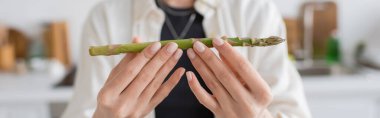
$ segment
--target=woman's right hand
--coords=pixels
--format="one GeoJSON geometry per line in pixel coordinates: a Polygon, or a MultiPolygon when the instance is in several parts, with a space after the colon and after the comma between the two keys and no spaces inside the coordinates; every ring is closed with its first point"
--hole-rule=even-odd
{"type": "MultiPolygon", "coordinates": [[[[149,113],[166,97],[175,86],[186,70],[183,68],[178,68],[167,81],[163,83],[164,80],[177,63],[182,54],[182,50],[178,49],[178,45],[174,43],[169,43],[161,49],[161,44],[157,42],[144,49],[141,53],[135,54],[127,54],[111,72],[103,87],[98,94],[96,110],[94,114],[94,118],[138,118],[146,116],[149,113]]],[[[133,41],[137,41],[136,37],[133,41]]]]}

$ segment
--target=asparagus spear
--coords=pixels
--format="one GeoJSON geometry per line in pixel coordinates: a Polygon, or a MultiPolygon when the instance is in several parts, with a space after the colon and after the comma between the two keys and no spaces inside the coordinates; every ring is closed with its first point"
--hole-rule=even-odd
{"type": "MultiPolygon", "coordinates": [[[[153,43],[154,42],[144,42],[146,43],[128,44],[107,45],[103,46],[90,46],[89,50],[90,56],[107,55],[105,56],[111,55],[115,55],[123,53],[134,53],[142,51],[144,48],[153,43]]],[[[233,46],[248,46],[252,47],[257,46],[269,46],[276,45],[285,41],[286,40],[276,36],[270,36],[272,37],[264,38],[241,38],[237,37],[235,38],[231,38],[223,37],[222,39],[224,40],[233,46]]],[[[177,43],[179,48],[181,49],[185,49],[192,48],[193,44],[193,42],[198,41],[202,42],[204,44],[208,47],[213,47],[212,42],[212,38],[192,38],[188,39],[184,39],[170,40],[160,41],[161,45],[165,45],[170,42],[174,42],[177,43]]]]}

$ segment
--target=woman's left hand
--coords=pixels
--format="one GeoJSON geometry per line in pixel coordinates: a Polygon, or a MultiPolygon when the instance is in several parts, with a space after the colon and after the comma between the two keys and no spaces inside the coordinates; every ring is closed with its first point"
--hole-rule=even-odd
{"type": "Polygon", "coordinates": [[[209,94],[200,84],[193,72],[188,72],[186,73],[189,83],[191,89],[201,104],[202,104],[214,113],[217,118],[258,118],[271,117],[266,107],[272,102],[272,97],[270,89],[266,82],[261,77],[255,69],[251,65],[249,61],[243,57],[235,50],[234,50],[230,44],[226,43],[221,39],[214,39],[213,42],[214,47],[218,50],[220,59],[208,48],[203,44],[198,41],[194,43],[194,49],[188,49],[187,53],[193,65],[201,76],[209,89],[211,90],[212,94],[209,94]]]}

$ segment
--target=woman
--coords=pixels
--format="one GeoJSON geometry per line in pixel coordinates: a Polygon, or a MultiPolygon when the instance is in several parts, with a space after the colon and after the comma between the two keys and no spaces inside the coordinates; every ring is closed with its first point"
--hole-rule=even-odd
{"type": "Polygon", "coordinates": [[[112,0],[103,2],[93,9],[85,26],[82,45],[83,49],[82,60],[79,66],[78,77],[75,83],[75,94],[63,117],[71,118],[90,117],[155,117],[162,118],[179,117],[183,118],[190,117],[222,117],[231,118],[291,117],[308,118],[310,116],[303,93],[302,85],[299,75],[287,59],[287,48],[285,44],[271,47],[259,48],[233,48],[228,44],[219,39],[213,40],[213,44],[216,48],[211,50],[198,42],[194,42],[194,49],[182,51],[173,43],[163,46],[157,43],[151,45],[138,54],[127,54],[124,58],[120,56],[106,57],[92,57],[88,56],[87,48],[91,45],[100,45],[130,42],[134,42],[163,40],[168,39],[196,37],[220,37],[224,35],[231,37],[237,36],[246,37],[259,37],[278,36],[285,37],[284,26],[280,15],[271,0],[123,0],[112,0]],[[131,38],[138,35],[140,38],[131,38]]]}

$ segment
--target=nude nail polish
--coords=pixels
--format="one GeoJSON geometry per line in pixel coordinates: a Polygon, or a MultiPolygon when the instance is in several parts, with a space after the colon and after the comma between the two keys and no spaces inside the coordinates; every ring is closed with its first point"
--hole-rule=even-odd
{"type": "Polygon", "coordinates": [[[217,39],[213,39],[213,44],[217,46],[220,46],[224,44],[224,40],[223,40],[219,38],[215,38],[217,39]]]}
{"type": "Polygon", "coordinates": [[[175,43],[169,43],[167,49],[168,54],[169,53],[173,53],[178,49],[178,45],[175,43]]]}
{"type": "Polygon", "coordinates": [[[157,42],[153,44],[152,44],[150,48],[150,50],[152,53],[156,53],[161,47],[161,43],[157,42]]]}
{"type": "Polygon", "coordinates": [[[198,41],[197,40],[194,44],[194,49],[199,52],[203,52],[205,49],[205,45],[198,41]]]}

